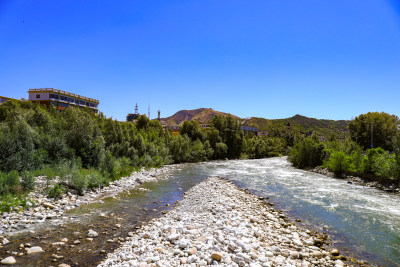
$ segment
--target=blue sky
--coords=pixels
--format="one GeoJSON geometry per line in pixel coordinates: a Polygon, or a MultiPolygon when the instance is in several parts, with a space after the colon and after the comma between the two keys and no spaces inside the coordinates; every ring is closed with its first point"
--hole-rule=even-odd
{"type": "Polygon", "coordinates": [[[16,98],[27,97],[28,88],[51,87],[99,99],[101,110],[109,117],[124,120],[127,113],[133,112],[135,103],[139,103],[139,113],[147,113],[147,107],[151,105],[151,118],[155,117],[159,108],[162,117],[169,116],[179,110],[207,107],[245,117],[285,118],[300,114],[311,117],[331,119],[348,119],[369,111],[383,111],[400,116],[400,1],[378,0],[289,0],[285,1],[271,0],[182,0],[104,1],[0,0],[0,95],[16,98]]]}

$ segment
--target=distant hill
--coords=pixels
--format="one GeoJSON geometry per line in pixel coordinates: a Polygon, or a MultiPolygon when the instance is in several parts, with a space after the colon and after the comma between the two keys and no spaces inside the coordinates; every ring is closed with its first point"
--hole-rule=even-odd
{"type": "Polygon", "coordinates": [[[334,132],[340,136],[347,131],[347,128],[350,121],[342,120],[331,120],[311,118],[300,115],[296,115],[290,118],[282,119],[269,119],[254,117],[247,119],[242,119],[237,116],[227,113],[216,111],[210,108],[198,108],[200,109],[188,110],[182,110],[169,117],[161,119],[162,122],[168,125],[182,125],[185,120],[196,120],[200,122],[209,123],[215,115],[224,116],[230,115],[236,119],[244,121],[249,125],[252,125],[256,127],[260,130],[282,129],[286,129],[289,122],[291,129],[302,132],[308,132],[313,131],[320,135],[328,136],[334,132]]]}
{"type": "Polygon", "coordinates": [[[177,112],[173,115],[169,117],[165,118],[162,118],[161,121],[162,122],[166,123],[168,125],[179,125],[183,124],[184,121],[188,120],[195,120],[201,122],[207,123],[211,122],[214,116],[217,115],[222,116],[226,116],[230,115],[236,119],[240,119],[240,118],[234,115],[227,113],[216,111],[210,108],[198,108],[200,109],[188,110],[182,110],[177,112]]]}
{"type": "Polygon", "coordinates": [[[291,128],[299,131],[306,132],[312,131],[317,133],[320,135],[328,136],[333,132],[340,135],[347,131],[347,128],[350,121],[344,120],[331,120],[311,118],[300,115],[298,114],[290,118],[282,119],[275,119],[271,120],[262,118],[251,117],[247,122],[247,124],[256,126],[261,130],[268,130],[272,128],[286,128],[289,123],[291,128]]]}

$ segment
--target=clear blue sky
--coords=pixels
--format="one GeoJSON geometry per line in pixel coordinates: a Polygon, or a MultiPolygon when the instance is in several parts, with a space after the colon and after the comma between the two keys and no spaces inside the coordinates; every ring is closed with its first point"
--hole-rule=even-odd
{"type": "Polygon", "coordinates": [[[137,101],[140,113],[147,113],[147,106],[151,105],[152,118],[156,116],[157,109],[161,109],[162,117],[169,116],[179,110],[207,107],[245,117],[285,118],[300,114],[311,117],[333,119],[348,119],[369,111],[383,111],[400,116],[400,1],[380,0],[225,0],[93,1],[67,0],[63,1],[45,0],[0,0],[0,95],[16,98],[27,97],[28,88],[53,87],[101,100],[99,108],[109,117],[124,120],[127,113],[132,112],[137,101]]]}

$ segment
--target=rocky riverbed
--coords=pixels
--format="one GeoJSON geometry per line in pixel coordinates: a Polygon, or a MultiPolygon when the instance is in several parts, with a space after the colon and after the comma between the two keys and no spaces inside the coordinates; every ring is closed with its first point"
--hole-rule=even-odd
{"type": "Polygon", "coordinates": [[[109,197],[114,197],[118,194],[124,191],[128,191],[145,182],[157,180],[157,177],[167,178],[169,171],[175,166],[166,166],[159,169],[144,170],[132,173],[129,177],[124,177],[119,180],[112,182],[105,187],[86,192],[82,197],[72,192],[65,193],[60,199],[54,199],[47,197],[45,190],[45,179],[38,176],[36,189],[29,193],[28,200],[29,208],[23,211],[17,211],[7,212],[0,215],[0,246],[7,243],[7,237],[26,231],[34,232],[37,228],[42,226],[46,223],[56,225],[79,220],[79,216],[67,216],[66,212],[83,205],[97,202],[102,203],[102,198],[109,197]]]}
{"type": "Polygon", "coordinates": [[[230,266],[341,266],[345,264],[340,260],[339,251],[335,250],[328,251],[323,248],[323,241],[316,237],[311,231],[302,229],[286,219],[284,215],[267,205],[264,201],[245,191],[239,189],[229,181],[216,177],[211,177],[187,191],[182,201],[178,202],[175,208],[166,213],[165,216],[155,219],[144,225],[136,233],[131,233],[122,246],[108,256],[99,266],[176,266],[180,265],[195,266],[219,265],[230,266]]]}

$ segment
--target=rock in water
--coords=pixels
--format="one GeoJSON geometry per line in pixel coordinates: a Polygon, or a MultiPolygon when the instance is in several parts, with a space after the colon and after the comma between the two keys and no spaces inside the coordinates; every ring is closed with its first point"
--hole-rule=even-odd
{"type": "Polygon", "coordinates": [[[32,254],[44,252],[42,248],[38,246],[34,246],[34,247],[29,248],[27,252],[27,254],[32,254]]]}
{"type": "Polygon", "coordinates": [[[340,253],[339,250],[335,249],[334,248],[331,252],[332,255],[335,256],[339,256],[340,253]]]}
{"type": "Polygon", "coordinates": [[[12,265],[16,263],[16,261],[14,257],[10,256],[6,258],[1,261],[1,264],[8,265],[12,265]]]}
{"type": "Polygon", "coordinates": [[[96,237],[99,235],[98,233],[91,229],[88,231],[87,237],[91,238],[96,237]]]}

